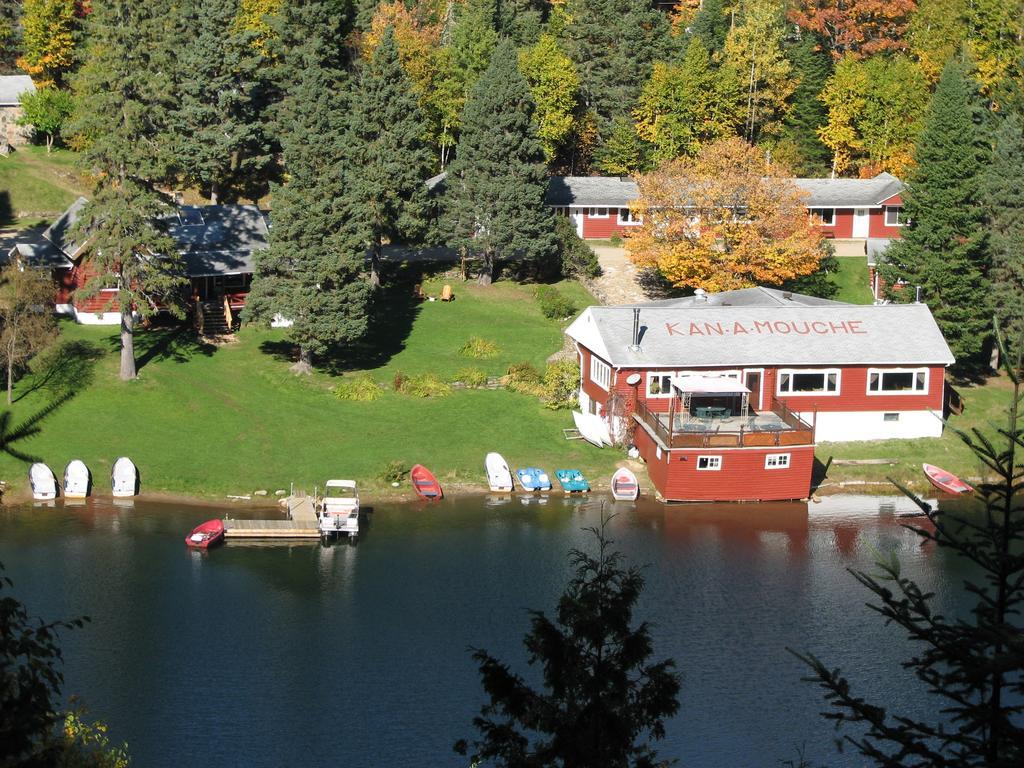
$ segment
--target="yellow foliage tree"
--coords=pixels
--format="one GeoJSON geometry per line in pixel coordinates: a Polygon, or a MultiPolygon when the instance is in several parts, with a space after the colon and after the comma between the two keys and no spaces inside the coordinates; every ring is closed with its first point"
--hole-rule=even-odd
{"type": "Polygon", "coordinates": [[[24,0],[21,22],[23,33],[23,56],[17,60],[18,66],[31,75],[37,86],[62,85],[64,77],[74,64],[76,34],[79,24],[76,14],[76,0],[24,0]]]}
{"type": "Polygon", "coordinates": [[[787,171],[777,165],[767,165],[761,152],[735,136],[707,145],[696,157],[673,160],[653,172],[638,177],[640,197],[633,210],[643,218],[643,225],[630,233],[625,243],[629,257],[637,266],[656,269],[674,286],[719,292],[758,285],[776,285],[817,271],[824,250],[821,232],[807,212],[802,193],[788,178],[787,171]]]}
{"type": "Polygon", "coordinates": [[[252,44],[261,55],[265,57],[269,55],[269,42],[274,38],[275,34],[272,24],[273,19],[279,16],[283,5],[283,0],[240,0],[235,25],[237,31],[250,31],[256,34],[252,44]]]}

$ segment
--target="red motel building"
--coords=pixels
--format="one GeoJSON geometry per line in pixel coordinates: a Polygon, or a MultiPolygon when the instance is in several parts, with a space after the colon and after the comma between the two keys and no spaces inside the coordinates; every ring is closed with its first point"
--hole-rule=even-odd
{"type": "Polygon", "coordinates": [[[668,501],[723,501],[800,499],[809,497],[816,445],[821,442],[932,437],[942,435],[946,367],[955,361],[926,304],[853,305],[764,288],[753,288],[636,305],[589,307],[566,329],[577,350],[581,368],[580,409],[603,423],[611,437],[636,447],[660,496],[668,501]]]}

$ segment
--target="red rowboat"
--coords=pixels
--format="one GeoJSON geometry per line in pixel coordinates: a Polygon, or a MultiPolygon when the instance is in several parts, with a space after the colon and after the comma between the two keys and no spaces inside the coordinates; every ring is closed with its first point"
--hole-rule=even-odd
{"type": "Polygon", "coordinates": [[[935,486],[941,490],[954,494],[961,494],[973,492],[974,488],[956,476],[940,468],[925,462],[922,466],[924,472],[929,481],[935,486]]]}
{"type": "Polygon", "coordinates": [[[410,472],[410,476],[413,487],[419,497],[430,500],[440,500],[443,496],[443,492],[441,487],[435,476],[423,465],[418,464],[413,466],[410,472]]]}
{"type": "Polygon", "coordinates": [[[223,540],[225,531],[223,523],[220,519],[213,519],[205,522],[197,526],[192,530],[191,534],[185,537],[185,542],[189,547],[206,549],[215,545],[223,540]]]}

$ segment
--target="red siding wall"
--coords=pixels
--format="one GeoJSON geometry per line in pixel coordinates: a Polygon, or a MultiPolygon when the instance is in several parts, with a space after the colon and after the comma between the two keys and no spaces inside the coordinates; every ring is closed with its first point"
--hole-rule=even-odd
{"type": "Polygon", "coordinates": [[[618,208],[608,208],[608,218],[598,218],[586,213],[582,214],[583,222],[583,238],[588,239],[610,239],[614,233],[620,235],[627,231],[635,229],[639,226],[630,224],[624,225],[618,223],[618,208]]]}
{"type": "Polygon", "coordinates": [[[77,290],[84,287],[97,273],[92,267],[91,263],[83,262],[73,268],[70,272],[68,279],[71,294],[70,299],[76,309],[81,312],[89,312],[96,313],[120,311],[119,303],[115,300],[111,301],[111,295],[116,293],[116,289],[104,289],[87,300],[74,295],[77,290]]]}
{"type": "Polygon", "coordinates": [[[902,200],[900,195],[896,195],[883,202],[882,208],[871,211],[870,224],[870,237],[877,238],[887,238],[894,239],[902,237],[902,226],[885,226],[885,206],[902,206],[902,200]]]}
{"type": "Polygon", "coordinates": [[[833,226],[821,226],[821,231],[827,236],[835,238],[852,238],[853,214],[853,209],[835,209],[833,226]]]}
{"type": "MultiPolygon", "coordinates": [[[[929,367],[929,393],[917,395],[867,395],[867,376],[868,366],[842,367],[839,386],[839,396],[801,396],[776,394],[776,369],[766,369],[765,391],[774,395],[788,407],[800,412],[815,411],[876,411],[941,410],[944,402],[944,368],[940,366],[929,367]]],[[[900,366],[877,366],[882,369],[900,366]]]]}

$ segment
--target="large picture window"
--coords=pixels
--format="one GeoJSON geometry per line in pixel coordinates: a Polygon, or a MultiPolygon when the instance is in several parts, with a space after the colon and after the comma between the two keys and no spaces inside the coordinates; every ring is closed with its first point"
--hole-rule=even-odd
{"type": "Polygon", "coordinates": [[[869,369],[867,394],[922,394],[928,392],[928,368],[917,368],[915,369],[869,369]]]}
{"type": "Polygon", "coordinates": [[[630,208],[618,208],[617,223],[620,225],[638,225],[642,224],[642,217],[633,213],[630,208]]]}
{"type": "Polygon", "coordinates": [[[803,395],[807,394],[830,395],[839,395],[841,373],[840,369],[801,370],[796,369],[780,369],[778,374],[777,395],[803,395]]]}
{"type": "Polygon", "coordinates": [[[590,218],[609,218],[609,209],[606,207],[601,207],[599,208],[590,208],[590,218]]]}
{"type": "Polygon", "coordinates": [[[590,379],[604,389],[608,390],[610,386],[610,381],[611,371],[610,366],[599,359],[592,356],[590,366],[590,379]]]}
{"type": "Polygon", "coordinates": [[[815,212],[819,218],[821,226],[834,226],[835,222],[835,209],[831,208],[823,208],[821,209],[816,209],[815,212]]]}

